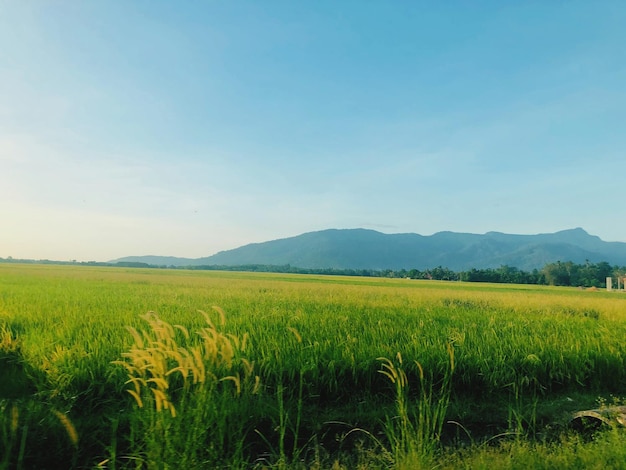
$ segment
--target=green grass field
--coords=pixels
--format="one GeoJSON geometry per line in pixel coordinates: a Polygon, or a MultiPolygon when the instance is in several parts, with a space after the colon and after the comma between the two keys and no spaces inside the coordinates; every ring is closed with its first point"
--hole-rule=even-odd
{"type": "Polygon", "coordinates": [[[563,288],[320,276],[0,264],[0,468],[626,468],[625,434],[617,425],[593,437],[572,433],[567,424],[571,412],[623,401],[626,391],[626,294],[563,288]]]}

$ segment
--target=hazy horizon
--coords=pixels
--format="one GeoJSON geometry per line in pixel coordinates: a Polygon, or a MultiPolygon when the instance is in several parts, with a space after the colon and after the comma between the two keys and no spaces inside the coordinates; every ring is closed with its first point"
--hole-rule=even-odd
{"type": "MultiPolygon", "coordinates": [[[[258,244],[278,240],[276,239],[269,240],[258,240],[238,246],[196,257],[181,257],[165,254],[163,255],[155,253],[131,254],[118,257],[118,258],[100,261],[114,261],[118,259],[138,257],[150,257],[150,256],[167,258],[167,257],[195,259],[209,257],[223,251],[227,251],[241,247],[250,244],[258,244]]],[[[385,234],[406,234],[408,233],[426,236],[431,236],[442,232],[436,232],[428,234],[425,234],[413,232],[394,232],[390,233],[383,230],[371,228],[359,227],[355,227],[351,229],[362,229],[373,230],[385,234]]],[[[581,229],[586,231],[589,235],[594,236],[594,234],[587,231],[581,227],[573,227],[568,229],[564,229],[563,231],[581,229]]],[[[335,230],[334,228],[325,228],[323,229],[315,230],[311,232],[322,232],[328,230],[335,230]]],[[[279,238],[281,239],[296,237],[303,234],[302,233],[279,238]]],[[[511,235],[536,235],[541,233],[535,234],[508,234],[511,235]]],[[[350,228],[338,229],[337,230],[350,230],[350,228]]],[[[477,235],[483,235],[489,232],[485,232],[477,235]]],[[[455,232],[458,233],[470,233],[468,232],[455,232]]],[[[490,231],[493,232],[500,232],[498,231],[490,231]]]]}
{"type": "MultiPolygon", "coordinates": [[[[261,240],[254,241],[238,246],[199,256],[189,257],[155,253],[136,253],[124,255],[115,258],[98,260],[90,259],[85,259],[81,260],[73,259],[68,260],[62,259],[40,258],[25,257],[21,258],[10,256],[11,259],[38,260],[46,261],[75,262],[113,262],[130,258],[150,258],[148,257],[163,258],[194,259],[207,258],[217,254],[250,245],[256,245],[286,239],[293,238],[310,233],[322,232],[334,230],[371,230],[388,235],[400,235],[413,234],[428,237],[442,233],[453,233],[469,235],[485,235],[489,233],[500,233],[506,235],[545,235],[547,232],[528,234],[506,233],[498,231],[491,231],[483,233],[459,232],[441,231],[427,234],[412,232],[385,232],[384,230],[361,227],[339,229],[333,228],[326,228],[304,233],[295,234],[275,239],[261,240]]],[[[582,230],[592,237],[597,235],[588,232],[582,227],[574,227],[549,233],[554,233],[577,230],[582,230]]],[[[611,242],[611,240],[604,240],[599,237],[603,242],[611,242]]],[[[5,258],[0,256],[0,260],[5,258]]]]}
{"type": "Polygon", "coordinates": [[[580,227],[606,241],[626,241],[623,195],[626,106],[626,5],[622,2],[381,2],[359,1],[301,3],[248,1],[183,3],[159,2],[0,2],[0,257],[104,261],[129,256],[152,255],[197,258],[245,245],[331,228],[369,228],[386,233],[497,232],[516,234],[548,233],[580,227]]]}

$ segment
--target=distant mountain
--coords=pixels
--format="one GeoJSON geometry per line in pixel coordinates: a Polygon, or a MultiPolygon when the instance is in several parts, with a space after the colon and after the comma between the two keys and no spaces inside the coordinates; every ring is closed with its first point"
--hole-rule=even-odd
{"type": "Polygon", "coordinates": [[[149,255],[145,256],[129,256],[109,261],[109,263],[120,264],[130,264],[137,263],[146,264],[154,266],[177,266],[175,267],[189,266],[197,264],[197,259],[167,256],[162,256],[149,255]]]}
{"type": "Polygon", "coordinates": [[[300,268],[370,269],[426,269],[440,266],[459,271],[474,268],[496,268],[502,265],[512,266],[527,271],[542,268],[545,264],[558,261],[572,261],[576,263],[608,261],[612,265],[626,265],[626,243],[602,241],[598,236],[589,235],[582,227],[548,234],[526,235],[516,235],[493,232],[478,234],[441,232],[428,236],[410,233],[404,234],[384,234],[376,231],[363,229],[332,229],[307,233],[293,237],[251,244],[198,259],[150,256],[134,256],[111,261],[173,266],[193,266],[212,265],[235,266],[256,264],[267,265],[289,265],[300,268]]]}

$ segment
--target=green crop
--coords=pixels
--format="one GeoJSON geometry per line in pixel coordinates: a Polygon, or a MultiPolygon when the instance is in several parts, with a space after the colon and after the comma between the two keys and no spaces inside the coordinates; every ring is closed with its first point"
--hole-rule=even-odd
{"type": "Polygon", "coordinates": [[[622,396],[626,385],[626,294],[552,287],[298,275],[38,265],[0,264],[0,377],[0,403],[5,423],[0,427],[5,453],[3,468],[62,467],[70,462],[78,467],[153,468],[158,460],[157,445],[170,447],[169,461],[174,463],[184,451],[191,466],[213,465],[248,466],[328,466],[347,467],[398,464],[398,453],[387,454],[380,449],[392,449],[394,438],[407,450],[418,444],[435,457],[455,441],[450,435],[460,430],[474,442],[504,431],[540,437],[572,407],[585,406],[600,396],[622,396]],[[401,370],[411,388],[395,390],[381,371],[390,370],[380,358],[404,358],[401,370]],[[232,363],[223,363],[213,382],[205,380],[209,369],[207,334],[220,344],[216,348],[224,361],[232,348],[232,363]],[[165,356],[163,375],[138,362],[141,354],[165,356]],[[420,421],[407,421],[412,416],[427,415],[431,410],[437,418],[433,429],[416,432],[420,421]],[[214,312],[217,305],[227,321],[210,326],[201,311],[214,312]],[[156,326],[172,336],[171,349],[159,350],[156,326]],[[55,443],[54,451],[41,455],[37,443],[43,439],[55,443]],[[211,434],[200,430],[203,416],[212,423],[211,434]],[[448,420],[457,423],[457,431],[446,429],[448,420]],[[398,411],[399,396],[407,408],[398,411]],[[420,442],[410,442],[410,435],[419,436],[420,442]],[[425,439],[437,441],[433,448],[425,439]],[[399,418],[407,425],[397,427],[399,418]]]}

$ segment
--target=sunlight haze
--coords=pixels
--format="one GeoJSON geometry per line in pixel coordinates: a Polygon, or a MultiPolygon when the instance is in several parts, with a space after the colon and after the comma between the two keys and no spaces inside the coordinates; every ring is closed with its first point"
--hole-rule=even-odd
{"type": "Polygon", "coordinates": [[[618,1],[525,2],[231,1],[175,2],[153,1],[32,2],[0,0],[0,257],[104,261],[131,255],[202,257],[243,245],[329,228],[369,228],[386,233],[487,232],[534,234],[579,227],[607,241],[626,241],[626,157],[626,3],[618,1]]]}

